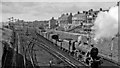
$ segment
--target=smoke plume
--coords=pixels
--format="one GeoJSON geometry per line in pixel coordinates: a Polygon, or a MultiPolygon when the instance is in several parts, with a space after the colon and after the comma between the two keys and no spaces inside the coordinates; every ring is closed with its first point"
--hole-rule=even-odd
{"type": "Polygon", "coordinates": [[[106,38],[111,38],[115,36],[118,32],[118,6],[114,6],[116,7],[111,7],[108,12],[106,11],[107,12],[102,12],[102,11],[98,13],[98,16],[95,21],[94,24],[93,28],[95,29],[95,35],[94,39],[99,40],[97,39],[106,38]]]}

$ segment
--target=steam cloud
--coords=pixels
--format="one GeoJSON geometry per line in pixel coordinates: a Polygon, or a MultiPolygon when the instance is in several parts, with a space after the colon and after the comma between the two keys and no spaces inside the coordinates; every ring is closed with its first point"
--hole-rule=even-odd
{"type": "Polygon", "coordinates": [[[97,40],[103,38],[111,38],[115,36],[118,32],[118,6],[114,6],[116,7],[111,7],[107,13],[107,11],[105,12],[100,12],[99,11],[98,16],[95,21],[94,24],[93,28],[95,29],[95,35],[94,40],[97,40]]]}

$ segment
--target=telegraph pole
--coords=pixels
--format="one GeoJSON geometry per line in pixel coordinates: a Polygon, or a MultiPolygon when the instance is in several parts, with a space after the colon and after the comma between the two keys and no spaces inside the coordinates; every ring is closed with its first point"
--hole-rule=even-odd
{"type": "Polygon", "coordinates": [[[117,1],[117,6],[119,6],[120,0],[118,3],[117,1]]]}

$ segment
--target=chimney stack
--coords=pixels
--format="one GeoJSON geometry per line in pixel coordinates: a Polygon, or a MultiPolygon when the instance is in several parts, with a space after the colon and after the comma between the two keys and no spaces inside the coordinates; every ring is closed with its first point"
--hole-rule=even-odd
{"type": "Polygon", "coordinates": [[[84,12],[87,14],[88,14],[88,12],[84,12]]]}
{"type": "Polygon", "coordinates": [[[78,13],[79,14],[80,14],[79,10],[78,13]]]}
{"type": "Polygon", "coordinates": [[[72,13],[70,13],[70,16],[72,16],[72,13]]]}
{"type": "Polygon", "coordinates": [[[52,20],[54,20],[54,17],[52,17],[52,20]]]}
{"type": "Polygon", "coordinates": [[[100,8],[100,11],[102,11],[102,8],[100,8]]]}
{"type": "Polygon", "coordinates": [[[65,14],[68,15],[68,13],[65,14]]]}
{"type": "Polygon", "coordinates": [[[90,10],[93,11],[93,9],[90,10]]]}
{"type": "Polygon", "coordinates": [[[85,13],[85,11],[82,12],[85,13]]]}
{"type": "Polygon", "coordinates": [[[117,1],[117,6],[119,6],[120,0],[118,3],[117,1]]]}
{"type": "Polygon", "coordinates": [[[60,15],[62,16],[66,15],[64,14],[60,15]]]}

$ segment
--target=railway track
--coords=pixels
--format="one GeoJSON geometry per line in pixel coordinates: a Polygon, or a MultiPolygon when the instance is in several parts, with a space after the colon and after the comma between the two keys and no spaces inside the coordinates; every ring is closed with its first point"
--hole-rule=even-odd
{"type": "MultiPolygon", "coordinates": [[[[102,67],[104,66],[113,67],[111,66],[116,67],[120,67],[120,64],[116,63],[115,63],[112,61],[105,59],[107,58],[101,57],[103,58],[103,62],[104,60],[107,65],[103,65],[102,67]]],[[[37,33],[36,34],[39,38],[40,35],[37,33]]],[[[45,38],[46,40],[52,43],[51,41],[45,38]]],[[[88,66],[86,64],[82,63],[84,66],[88,66]]],[[[77,60],[76,58],[75,60],[77,60]]],[[[43,36],[42,35],[42,37],[43,37],[43,36]]]]}
{"type": "Polygon", "coordinates": [[[66,63],[68,64],[66,65],[70,65],[68,66],[72,68],[76,68],[78,67],[74,64],[68,59],[62,55],[58,53],[57,53],[54,51],[50,49],[47,48],[49,47],[47,47],[43,44],[39,44],[41,45],[37,45],[42,48],[48,52],[52,55],[66,63]]]}
{"type": "MultiPolygon", "coordinates": [[[[30,41],[32,41],[31,44],[34,44],[43,49],[55,57],[59,59],[68,65],[69,66],[65,66],[65,67],[74,68],[79,68],[81,66],[85,66],[82,68],[87,68],[89,67],[85,65],[80,63],[80,62],[76,60],[74,61],[78,63],[79,64],[74,63],[69,59],[65,56],[63,55],[59,52],[58,52],[54,49],[50,47],[43,42],[43,39],[41,42],[39,39],[35,38],[32,38],[34,39],[30,41]]],[[[34,62],[33,58],[31,57],[30,59],[33,64],[35,64],[32,62],[34,62]]],[[[30,48],[31,50],[30,46],[31,47],[29,43],[28,51],[30,48]]],[[[30,53],[28,53],[29,55],[30,58],[30,53]]],[[[34,65],[34,67],[35,67],[35,66],[34,65]]]]}
{"type": "MultiPolygon", "coordinates": [[[[68,65],[67,67],[72,68],[78,68],[77,65],[76,65],[73,63],[71,61],[61,54],[51,49],[46,45],[37,39],[32,39],[34,40],[29,40],[33,42],[29,43],[28,47],[29,46],[27,49],[29,50],[30,48],[31,50],[30,46],[31,48],[30,44],[34,44],[40,47],[41,48],[42,48],[49,53],[55,57],[59,59],[68,65]]],[[[30,53],[28,53],[29,55],[27,56],[31,57],[30,60],[33,65],[34,68],[35,68],[33,61],[34,63],[34,61],[30,54],[30,53]]]]}
{"type": "MultiPolygon", "coordinates": [[[[36,45],[42,48],[48,52],[52,55],[58,58],[69,65],[69,67],[76,68],[81,67],[82,65],[83,68],[86,67],[84,68],[88,67],[86,64],[79,61],[75,58],[69,55],[68,56],[64,55],[69,53],[66,53],[66,51],[65,54],[62,53],[61,52],[63,52],[65,51],[63,51],[59,52],[60,49],[58,47],[57,48],[53,42],[45,38],[37,33],[33,32],[35,33],[31,33],[33,37],[34,37],[37,42],[34,43],[38,44],[36,45]],[[41,45],[38,45],[39,44],[41,45]],[[69,58],[68,59],[68,57],[69,57],[69,58]]],[[[119,65],[110,61],[103,58],[103,60],[107,63],[109,63],[115,66],[118,66],[119,66],[119,65]]],[[[107,64],[108,66],[110,65],[108,64],[107,64]]],[[[102,68],[102,67],[101,66],[101,68],[102,68]]],[[[115,68],[116,68],[117,67],[115,67],[115,68]]]]}
{"type": "MultiPolygon", "coordinates": [[[[69,55],[69,59],[67,55],[67,57],[63,55],[64,54],[56,50],[53,46],[51,47],[49,43],[47,44],[46,45],[47,41],[46,43],[42,42],[45,40],[40,40],[38,39],[39,35],[37,34],[36,33],[37,37],[36,39],[38,42],[38,44],[41,44],[39,46],[45,49],[47,49],[48,52],[52,52],[50,53],[57,57],[63,61],[68,63],[71,67],[73,67],[77,68],[82,66],[83,67],[87,67],[89,66],[77,60],[69,55]],[[73,61],[74,59],[74,63],[73,61]],[[49,45],[48,46],[48,44],[49,44],[49,45]],[[40,46],[41,45],[43,46],[40,46]],[[76,63],[75,64],[75,62],[76,62],[76,63]]],[[[53,44],[52,43],[52,45],[53,45],[53,44]]]]}

